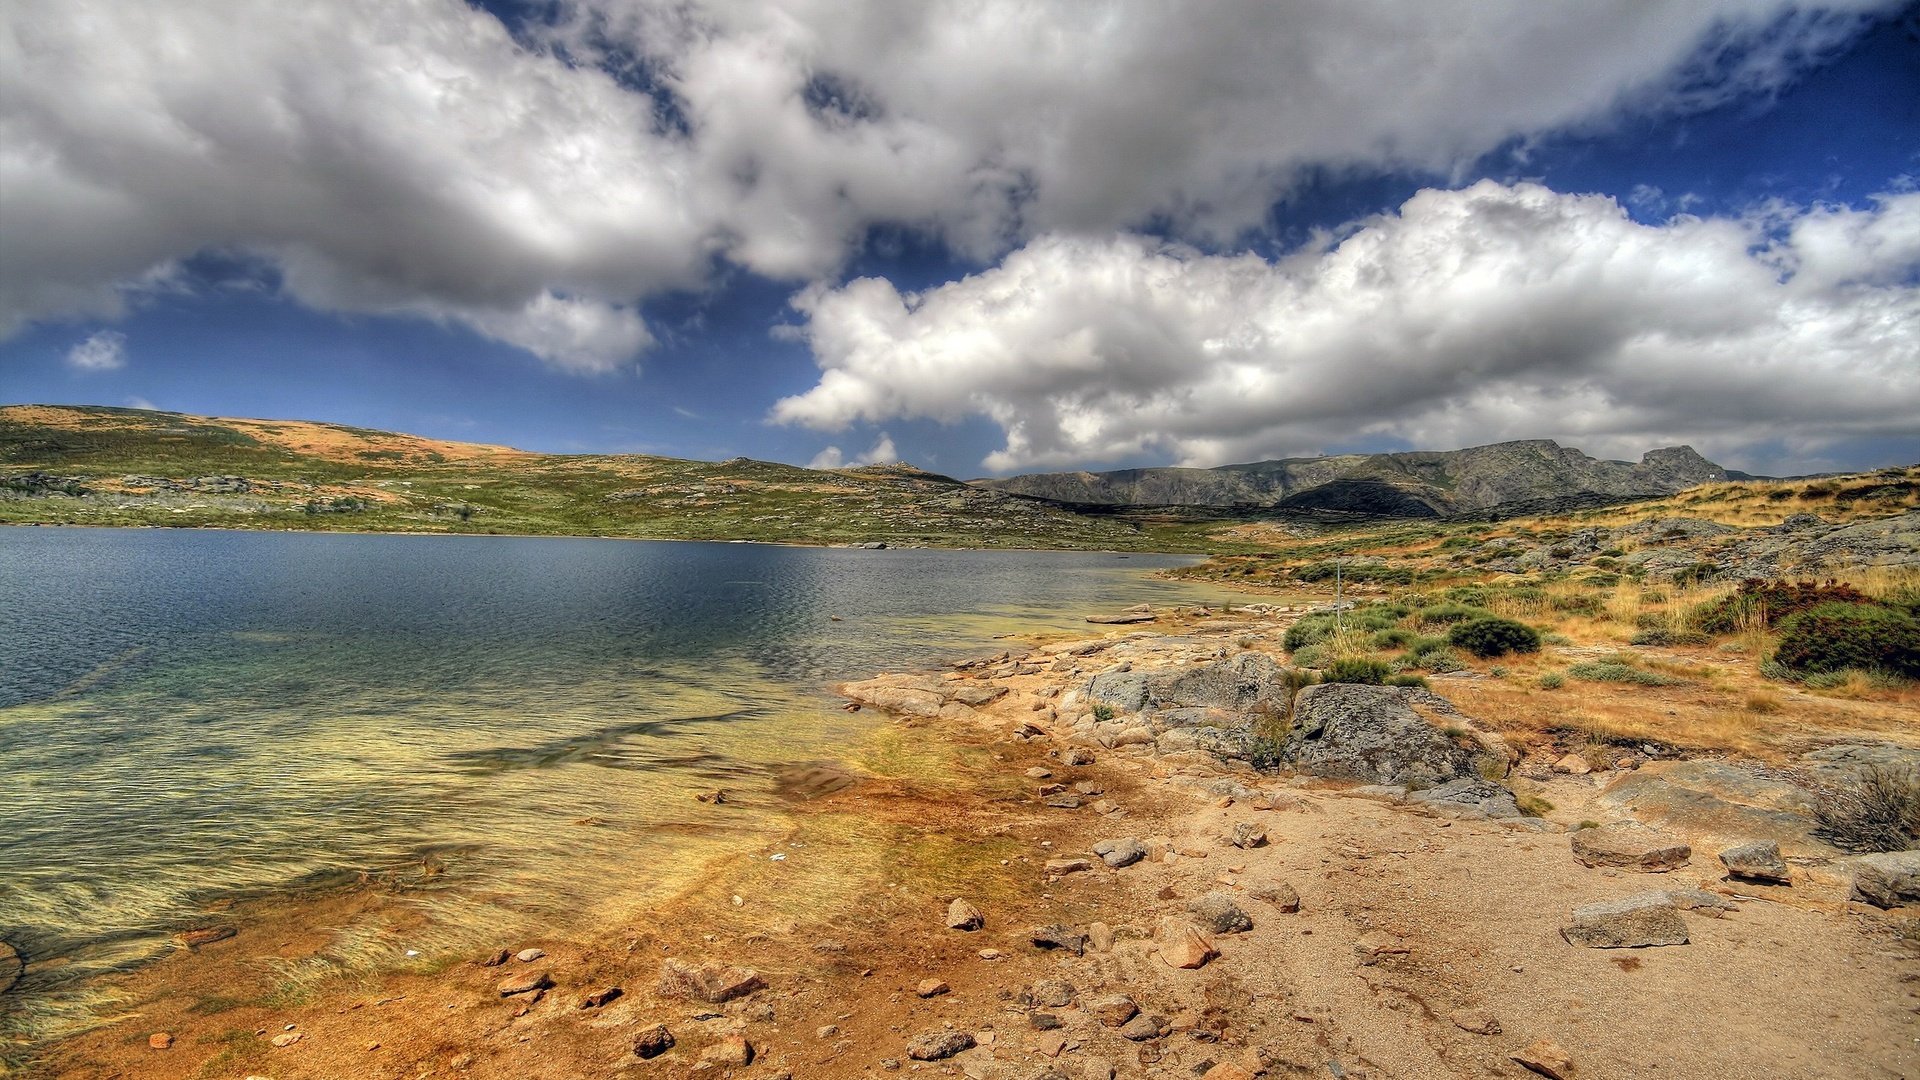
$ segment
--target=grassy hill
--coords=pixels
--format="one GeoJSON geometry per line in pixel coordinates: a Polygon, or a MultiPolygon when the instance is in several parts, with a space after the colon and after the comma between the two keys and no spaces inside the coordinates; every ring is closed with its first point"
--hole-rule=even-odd
{"type": "Polygon", "coordinates": [[[629,537],[984,547],[1202,550],[1205,530],[1172,522],[1146,526],[1110,517],[1087,516],[900,465],[821,471],[745,459],[714,463],[635,455],[551,455],[314,422],[231,419],[119,408],[24,405],[0,408],[0,523],[187,526],[276,529],[596,535],[629,537]]]}

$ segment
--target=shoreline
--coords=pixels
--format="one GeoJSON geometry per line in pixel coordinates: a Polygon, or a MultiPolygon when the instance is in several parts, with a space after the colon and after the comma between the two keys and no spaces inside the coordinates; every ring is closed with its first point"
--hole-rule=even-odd
{"type": "Polygon", "coordinates": [[[1213,1080],[1324,1075],[1330,1061],[1346,1076],[1528,1076],[1513,1059],[1544,1038],[1565,1049],[1587,1076],[1756,1075],[1853,1076],[1920,1064],[1907,1024],[1920,957],[1873,908],[1850,902],[1828,861],[1796,859],[1794,887],[1726,883],[1709,873],[1710,853],[1661,876],[1584,867],[1568,857],[1565,831],[1616,779],[1550,773],[1525,787],[1553,795],[1555,820],[1486,817],[1339,782],[1276,774],[1088,726],[1087,679],[1103,672],[1180,672],[1216,656],[1276,652],[1286,613],[1171,618],[1090,637],[1033,638],[984,663],[841,685],[852,702],[889,714],[871,737],[923,758],[907,769],[858,775],[829,764],[795,778],[793,830],[751,855],[717,859],[631,924],[499,944],[545,955],[486,966],[451,955],[434,971],[328,981],[303,1001],[206,1009],[181,988],[235,986],[273,966],[262,938],[311,946],[343,905],[379,902],[366,889],[289,906],[237,936],[178,953],[117,981],[131,1008],[110,1024],[51,1046],[46,1076],[449,1076],[612,1075],[864,1076],[899,1070],[1000,1078],[1201,1075],[1213,1080]],[[1694,941],[1681,949],[1578,950],[1556,937],[1570,907],[1594,899],[1696,885],[1732,910],[1685,918],[1694,941]],[[675,961],[751,970],[768,989],[707,1003],[668,993],[659,976],[675,961]],[[1141,861],[1111,868],[1094,844],[1115,838],[1140,841],[1141,861]],[[953,899],[976,906],[986,926],[966,932],[944,925],[953,899]],[[1221,895],[1251,927],[1198,926],[1221,895]],[[632,1047],[661,1023],[677,1045],[650,1059],[632,1047]],[[1080,936],[1080,950],[1036,947],[1037,928],[1080,936]],[[1817,1047],[1793,1023],[1818,1013],[1834,1024],[1817,1047]],[[503,997],[502,978],[541,975],[553,985],[503,997]],[[972,1046],[916,1061],[909,1047],[972,1046]],[[1746,992],[1700,998],[1703,987],[1726,984],[1746,992]],[[616,985],[622,994],[598,1006],[583,1003],[616,985]]]}

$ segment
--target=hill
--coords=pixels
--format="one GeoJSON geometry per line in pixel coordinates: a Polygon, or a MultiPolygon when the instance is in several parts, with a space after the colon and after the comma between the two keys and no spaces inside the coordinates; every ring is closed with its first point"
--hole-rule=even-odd
{"type": "Polygon", "coordinates": [[[1195,550],[1192,540],[989,490],[903,465],[823,471],[740,458],[718,464],[640,455],[552,455],[315,422],[233,419],[118,408],[23,405],[0,408],[0,523],[193,526],[317,530],[555,534],[684,539],[1115,549],[1195,550]]]}
{"type": "Polygon", "coordinates": [[[1033,474],[973,482],[979,487],[1062,503],[1095,506],[1255,507],[1307,511],[1334,511],[1396,517],[1448,517],[1486,511],[1539,512],[1665,496],[1696,484],[1727,480],[1727,472],[1686,446],[1651,450],[1637,463],[1601,460],[1549,440],[1528,440],[1440,452],[1426,451],[1274,460],[1206,469],[1154,468],[1099,472],[1033,474]]]}

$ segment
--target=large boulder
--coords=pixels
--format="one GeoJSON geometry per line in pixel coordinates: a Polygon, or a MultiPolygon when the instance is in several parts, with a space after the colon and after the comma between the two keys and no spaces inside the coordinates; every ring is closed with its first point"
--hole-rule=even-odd
{"type": "Polygon", "coordinates": [[[1506,775],[1511,754],[1497,736],[1480,732],[1445,699],[1419,688],[1333,683],[1304,687],[1295,699],[1291,724],[1280,755],[1301,771],[1331,778],[1421,788],[1434,787],[1456,779],[1506,775]]]}
{"type": "Polygon", "coordinates": [[[1850,898],[1886,909],[1909,903],[1920,903],[1920,850],[1862,855],[1848,861],[1853,874],[1850,898]]]}
{"type": "Polygon", "coordinates": [[[1216,710],[1241,715],[1285,703],[1286,669],[1264,653],[1243,653],[1225,659],[1160,671],[1128,671],[1104,673],[1091,677],[1086,694],[1092,700],[1127,712],[1154,712],[1178,710],[1216,710]]]}

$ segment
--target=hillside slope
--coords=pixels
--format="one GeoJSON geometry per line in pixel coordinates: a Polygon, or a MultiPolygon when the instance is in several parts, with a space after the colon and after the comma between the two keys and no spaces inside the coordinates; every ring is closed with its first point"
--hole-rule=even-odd
{"type": "Polygon", "coordinates": [[[1133,525],[979,488],[903,465],[821,471],[741,458],[717,464],[638,455],[552,455],[311,422],[228,419],[130,409],[24,405],[0,407],[0,523],[207,526],[242,528],[557,534],[661,538],[1068,548],[1178,550],[1179,537],[1152,537],[1133,525]]]}
{"type": "Polygon", "coordinates": [[[1650,450],[1638,463],[1601,460],[1549,440],[1527,440],[1442,452],[1427,451],[1275,460],[1207,469],[1156,468],[1101,472],[1035,474],[973,482],[983,488],[1064,503],[1109,506],[1254,506],[1304,510],[1330,510],[1407,517],[1440,517],[1505,508],[1549,509],[1664,496],[1695,484],[1726,480],[1725,471],[1686,446],[1650,450]]]}

